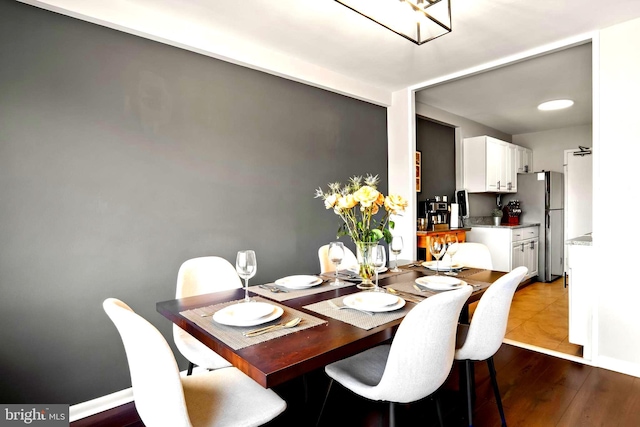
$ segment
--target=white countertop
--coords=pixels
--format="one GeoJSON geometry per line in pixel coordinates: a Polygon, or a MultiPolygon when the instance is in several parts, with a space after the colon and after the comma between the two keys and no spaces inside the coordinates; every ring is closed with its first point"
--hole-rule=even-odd
{"type": "Polygon", "coordinates": [[[565,245],[569,245],[592,246],[592,238],[591,234],[586,234],[588,235],[583,235],[578,237],[566,240],[565,245]]]}

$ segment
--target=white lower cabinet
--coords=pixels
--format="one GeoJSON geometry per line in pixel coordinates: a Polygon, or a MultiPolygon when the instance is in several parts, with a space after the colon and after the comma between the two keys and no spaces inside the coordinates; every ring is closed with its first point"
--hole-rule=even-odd
{"type": "Polygon", "coordinates": [[[528,272],[524,279],[527,279],[538,275],[539,226],[535,225],[533,226],[521,227],[517,228],[509,227],[473,227],[467,233],[466,240],[469,242],[483,243],[488,247],[492,257],[493,270],[499,271],[508,272],[519,266],[524,266],[528,268],[528,272]]]}

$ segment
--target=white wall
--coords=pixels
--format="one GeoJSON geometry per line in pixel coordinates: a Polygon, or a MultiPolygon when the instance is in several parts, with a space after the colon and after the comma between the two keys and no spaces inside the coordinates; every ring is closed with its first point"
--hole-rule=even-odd
{"type": "Polygon", "coordinates": [[[606,268],[602,266],[594,266],[597,311],[596,328],[598,343],[596,362],[601,366],[640,376],[640,321],[637,314],[640,300],[640,286],[632,269],[621,267],[638,265],[637,242],[633,232],[627,232],[624,239],[619,239],[618,228],[612,228],[612,219],[609,211],[601,208],[617,201],[636,200],[640,197],[638,182],[638,161],[640,154],[640,58],[640,18],[600,31],[599,78],[599,129],[594,127],[595,138],[594,143],[594,247],[597,259],[611,261],[615,255],[614,265],[621,268],[606,268]],[[612,248],[616,248],[614,256],[612,248]]]}
{"type": "Polygon", "coordinates": [[[587,147],[591,147],[593,139],[592,136],[592,124],[577,126],[532,133],[513,135],[513,143],[533,150],[533,170],[536,171],[546,170],[559,172],[563,172],[564,154],[564,150],[569,149],[577,149],[579,145],[587,147]]]}

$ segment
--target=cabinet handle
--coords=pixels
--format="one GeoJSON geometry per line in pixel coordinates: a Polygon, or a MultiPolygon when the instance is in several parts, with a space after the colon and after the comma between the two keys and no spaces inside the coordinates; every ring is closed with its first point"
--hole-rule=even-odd
{"type": "Polygon", "coordinates": [[[521,243],[521,252],[524,252],[524,243],[521,243]]]}
{"type": "Polygon", "coordinates": [[[497,181],[497,189],[500,189],[500,181],[497,181]]]}
{"type": "Polygon", "coordinates": [[[535,241],[531,241],[530,244],[530,249],[534,249],[534,245],[535,247],[534,242],[535,241]]]}

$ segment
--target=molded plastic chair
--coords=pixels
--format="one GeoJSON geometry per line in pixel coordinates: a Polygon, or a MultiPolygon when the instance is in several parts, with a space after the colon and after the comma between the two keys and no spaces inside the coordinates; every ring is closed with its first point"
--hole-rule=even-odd
{"type": "Polygon", "coordinates": [[[493,268],[491,254],[487,246],[481,243],[463,242],[459,244],[457,252],[453,256],[453,262],[456,263],[462,264],[467,267],[477,268],[490,270],[493,268]]]}
{"type": "MultiPolygon", "coordinates": [[[[321,273],[332,272],[336,269],[334,264],[329,260],[328,253],[329,245],[327,244],[319,248],[318,253],[319,262],[320,262],[321,273]]],[[[357,257],[353,253],[348,247],[344,246],[345,252],[342,262],[338,266],[338,270],[344,269],[358,265],[357,257]]]]}
{"type": "MultiPolygon", "coordinates": [[[[325,400],[325,404],[334,380],[353,392],[368,399],[390,402],[390,424],[394,425],[394,403],[409,403],[431,395],[444,383],[451,370],[455,348],[457,321],[462,308],[472,292],[472,287],[467,285],[460,289],[441,293],[424,300],[411,310],[402,321],[390,345],[381,345],[326,366],[325,371],[331,379],[325,400]]],[[[436,400],[438,415],[442,424],[439,402],[436,400]]]]}
{"type": "MultiPolygon", "coordinates": [[[[223,258],[215,256],[206,256],[187,260],[181,266],[178,273],[176,292],[176,298],[181,298],[232,289],[241,288],[242,284],[233,265],[223,258]]],[[[232,366],[229,362],[175,324],[173,328],[174,341],[179,351],[189,362],[187,375],[191,375],[195,364],[207,369],[217,369],[232,366]]]]}
{"type": "Polygon", "coordinates": [[[285,410],[287,404],[273,391],[262,387],[236,368],[227,368],[185,377],[181,377],[173,354],[166,340],[154,326],[131,310],[129,306],[117,299],[109,298],[103,302],[103,308],[115,325],[123,341],[128,361],[136,408],[144,424],[148,427],[217,426],[221,427],[254,426],[262,425],[274,418],[285,410]]]}
{"type": "Polygon", "coordinates": [[[517,267],[517,268],[503,276],[490,285],[479,300],[472,319],[470,325],[459,325],[458,330],[455,359],[465,362],[467,375],[466,381],[468,410],[468,418],[469,426],[472,426],[472,362],[487,360],[492,384],[503,427],[506,426],[505,418],[497,382],[493,357],[500,347],[504,338],[511,304],[516,288],[528,271],[527,267],[517,267]]]}

